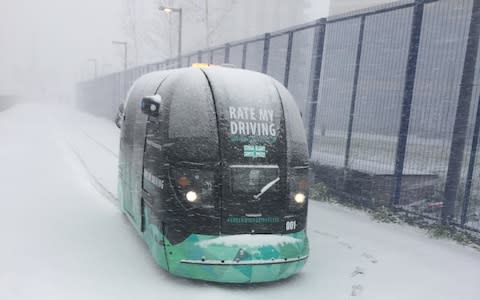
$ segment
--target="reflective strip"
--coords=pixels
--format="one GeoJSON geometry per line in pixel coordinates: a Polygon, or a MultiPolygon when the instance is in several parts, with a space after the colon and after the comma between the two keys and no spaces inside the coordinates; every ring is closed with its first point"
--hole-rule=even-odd
{"type": "Polygon", "coordinates": [[[223,260],[189,260],[185,259],[181,260],[181,263],[189,264],[210,265],[263,265],[278,264],[295,262],[304,260],[308,258],[308,255],[292,258],[277,259],[265,260],[251,260],[247,261],[223,260]]]}

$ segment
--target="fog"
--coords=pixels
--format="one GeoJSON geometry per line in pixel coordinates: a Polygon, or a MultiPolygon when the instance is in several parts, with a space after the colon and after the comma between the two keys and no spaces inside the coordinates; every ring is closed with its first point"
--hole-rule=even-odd
{"type": "Polygon", "coordinates": [[[397,0],[332,0],[330,4],[329,15],[336,15],[346,13],[351,11],[356,10],[364,9],[379,5],[391,3],[399,1],[397,0]]]}
{"type": "Polygon", "coordinates": [[[0,146],[2,194],[0,228],[0,300],[47,299],[177,299],[318,299],[320,292],[324,299],[480,299],[480,87],[480,0],[243,0],[0,0],[0,146]],[[175,69],[206,62],[217,66],[175,69]]]}
{"type": "Polygon", "coordinates": [[[41,1],[23,0],[8,0],[0,2],[0,42],[2,53],[0,60],[0,93],[7,93],[20,95],[24,98],[32,98],[36,100],[58,100],[68,96],[71,92],[71,86],[85,71],[87,58],[91,56],[105,55],[111,46],[105,39],[109,37],[115,37],[120,35],[119,24],[120,7],[116,6],[114,0],[96,1],[92,0],[78,1],[45,0],[41,1]]]}
{"type": "Polygon", "coordinates": [[[113,40],[128,42],[128,67],[155,61],[160,61],[177,54],[177,17],[174,13],[169,15],[157,10],[160,5],[183,8],[183,53],[212,46],[313,20],[328,15],[329,0],[279,0],[249,1],[229,0],[168,1],[148,0],[104,0],[100,1],[90,0],[77,1],[67,0],[1,0],[0,7],[0,95],[11,94],[29,101],[71,102],[75,82],[93,78],[95,74],[95,59],[98,76],[121,70],[123,66],[123,48],[112,44],[113,40]]]}

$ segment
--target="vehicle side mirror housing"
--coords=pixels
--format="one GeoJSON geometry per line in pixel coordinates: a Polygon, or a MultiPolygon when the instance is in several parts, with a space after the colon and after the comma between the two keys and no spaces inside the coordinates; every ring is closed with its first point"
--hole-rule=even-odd
{"type": "Polygon", "coordinates": [[[142,99],[141,104],[141,108],[143,113],[149,116],[156,117],[158,117],[161,103],[162,100],[160,95],[156,95],[152,96],[147,96],[142,99]]]}
{"type": "Polygon", "coordinates": [[[124,117],[124,105],[123,103],[119,105],[116,117],[115,118],[115,123],[118,128],[121,129],[123,123],[124,117]]]}

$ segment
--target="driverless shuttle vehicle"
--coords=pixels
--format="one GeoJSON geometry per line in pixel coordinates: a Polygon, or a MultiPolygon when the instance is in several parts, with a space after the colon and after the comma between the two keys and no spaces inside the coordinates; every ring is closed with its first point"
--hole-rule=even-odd
{"type": "Polygon", "coordinates": [[[155,260],[160,267],[175,275],[201,280],[234,283],[247,283],[273,281],[288,277],[298,272],[304,265],[309,253],[306,226],[308,191],[308,161],[306,141],[302,120],[294,99],[282,85],[267,75],[239,69],[220,67],[178,69],[147,74],[136,81],[130,91],[124,108],[121,134],[119,168],[119,196],[122,209],[146,242],[155,260]]]}

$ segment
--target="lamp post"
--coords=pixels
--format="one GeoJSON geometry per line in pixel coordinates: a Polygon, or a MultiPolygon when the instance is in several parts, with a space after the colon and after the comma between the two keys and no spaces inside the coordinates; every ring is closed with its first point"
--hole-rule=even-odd
{"type": "Polygon", "coordinates": [[[112,41],[112,44],[116,45],[120,45],[124,47],[124,70],[127,70],[127,44],[128,46],[127,42],[117,41],[112,41]]]}
{"type": "Polygon", "coordinates": [[[160,10],[168,14],[173,12],[177,12],[179,15],[178,35],[178,64],[179,68],[181,65],[182,37],[182,8],[174,8],[170,7],[160,6],[159,9],[160,10]]]}
{"type": "Polygon", "coordinates": [[[94,78],[97,78],[97,59],[91,58],[87,60],[89,61],[87,62],[92,62],[94,65],[94,78]]]}

